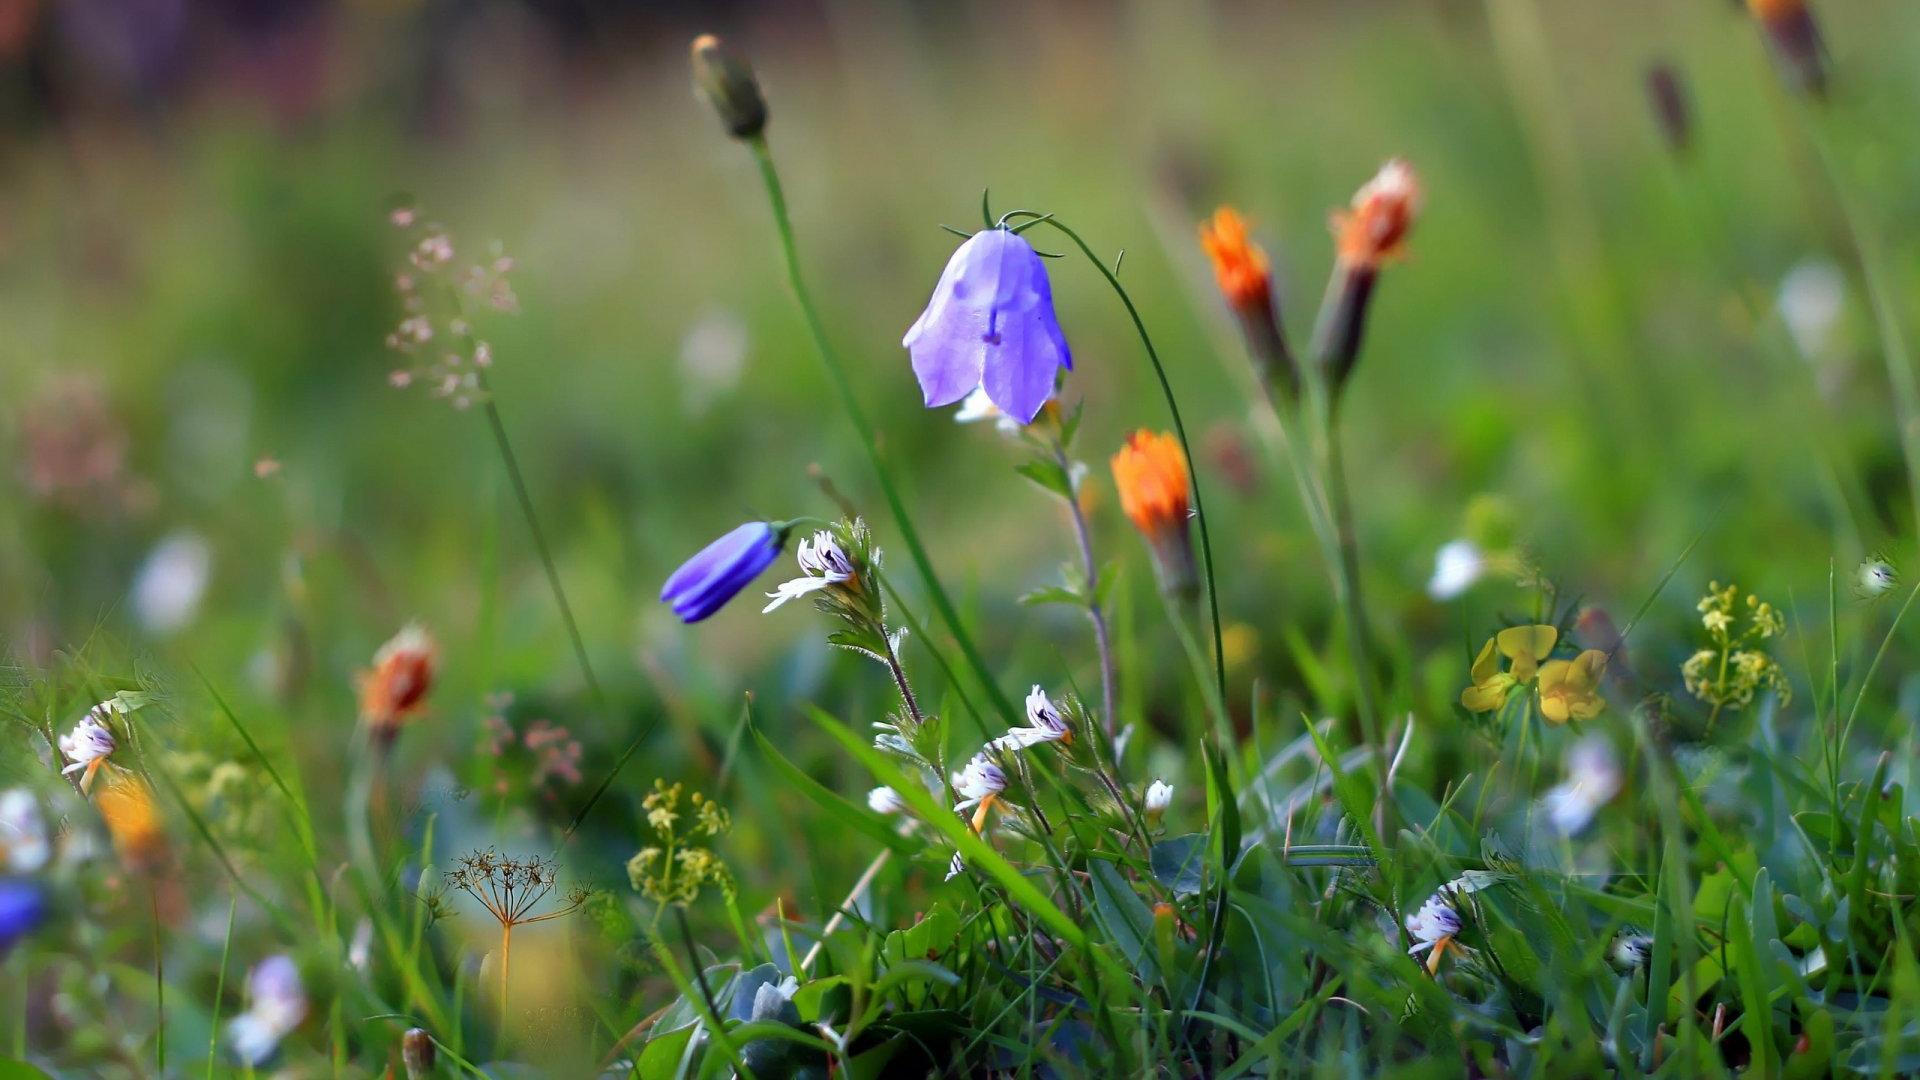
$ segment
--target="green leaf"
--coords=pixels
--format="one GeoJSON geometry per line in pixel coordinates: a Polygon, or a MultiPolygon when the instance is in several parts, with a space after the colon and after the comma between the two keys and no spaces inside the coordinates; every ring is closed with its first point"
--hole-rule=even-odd
{"type": "Polygon", "coordinates": [[[1049,604],[1061,604],[1079,607],[1086,606],[1086,601],[1079,592],[1064,586],[1047,586],[1030,591],[1020,596],[1017,601],[1024,606],[1037,606],[1049,604]]]}
{"type": "Polygon", "coordinates": [[[1118,867],[1106,859],[1089,859],[1088,865],[1093,887],[1096,911],[1110,939],[1144,982],[1150,985],[1159,980],[1159,969],[1152,942],[1153,915],[1118,867]]]}
{"type": "Polygon", "coordinates": [[[1150,851],[1149,865],[1155,878],[1177,898],[1198,894],[1203,886],[1207,833],[1193,833],[1167,839],[1155,844],[1150,851]]]}
{"type": "Polygon", "coordinates": [[[832,792],[784,757],[756,726],[752,730],[753,737],[766,759],[785,780],[825,810],[842,824],[904,855],[911,855],[920,851],[921,845],[901,835],[882,817],[832,792]]]}
{"type": "Polygon", "coordinates": [[[1227,772],[1223,748],[1203,747],[1203,758],[1206,768],[1208,812],[1213,842],[1212,849],[1223,873],[1230,872],[1240,853],[1242,829],[1238,806],[1227,772]]]}
{"type": "Polygon", "coordinates": [[[1045,490],[1064,499],[1073,499],[1073,494],[1070,479],[1067,473],[1056,460],[1049,457],[1033,459],[1016,466],[1016,472],[1045,490]]]}

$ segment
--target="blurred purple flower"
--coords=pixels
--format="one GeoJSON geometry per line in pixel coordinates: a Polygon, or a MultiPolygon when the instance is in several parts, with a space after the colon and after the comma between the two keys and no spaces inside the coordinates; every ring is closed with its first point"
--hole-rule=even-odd
{"type": "Polygon", "coordinates": [[[1071,369],[1071,354],[1054,312],[1050,284],[1042,259],[1024,239],[1007,228],[989,228],[973,235],[952,256],[924,312],[903,337],[928,408],[956,403],[980,387],[997,407],[1022,424],[1029,423],[1052,394],[1057,369],[1071,369]]]}
{"type": "Polygon", "coordinates": [[[0,955],[5,955],[16,943],[29,934],[43,922],[48,912],[45,895],[41,887],[29,881],[11,880],[0,880],[0,955]]]}
{"type": "Polygon", "coordinates": [[[661,600],[670,605],[683,622],[691,624],[707,618],[743,589],[777,557],[784,543],[787,529],[765,522],[749,522],[731,531],[682,564],[662,587],[661,600]]]}

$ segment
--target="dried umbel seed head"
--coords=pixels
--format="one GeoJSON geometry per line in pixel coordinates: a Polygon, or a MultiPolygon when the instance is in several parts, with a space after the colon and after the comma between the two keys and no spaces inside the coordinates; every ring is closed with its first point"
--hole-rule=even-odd
{"type": "Polygon", "coordinates": [[[767,118],[767,107],[752,69],[745,59],[713,34],[701,34],[691,44],[691,61],[696,87],[715,109],[729,133],[737,138],[750,139],[759,136],[764,129],[767,118]]]}
{"type": "Polygon", "coordinates": [[[420,1080],[431,1075],[436,1063],[436,1049],[432,1037],[426,1030],[416,1027],[407,1030],[402,1037],[402,1060],[409,1080],[420,1080]]]}

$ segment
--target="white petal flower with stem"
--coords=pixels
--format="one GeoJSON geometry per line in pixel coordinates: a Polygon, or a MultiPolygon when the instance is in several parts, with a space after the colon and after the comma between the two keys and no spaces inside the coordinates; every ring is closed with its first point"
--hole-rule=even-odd
{"type": "Polygon", "coordinates": [[[1415,913],[1405,919],[1405,928],[1415,943],[1408,951],[1410,955],[1418,955],[1424,952],[1430,953],[1427,965],[1429,973],[1436,971],[1444,950],[1458,935],[1462,927],[1462,921],[1458,913],[1447,900],[1448,890],[1444,888],[1429,897],[1415,913]]]}
{"type": "Polygon", "coordinates": [[[76,725],[69,734],[58,737],[57,748],[70,763],[61,770],[63,776],[81,771],[79,786],[83,794],[89,791],[95,775],[118,746],[109,722],[113,714],[122,711],[117,702],[110,700],[96,705],[76,725]]]}
{"type": "Polygon", "coordinates": [[[1057,741],[1070,746],[1074,737],[1071,724],[1039,685],[1034,685],[1026,700],[1027,726],[1009,729],[1007,734],[991,741],[988,745],[992,750],[1001,751],[1021,750],[1041,743],[1057,741]]]}
{"type": "Polygon", "coordinates": [[[958,812],[975,809],[971,824],[976,834],[982,830],[988,813],[1009,784],[1009,779],[1004,769],[990,758],[986,750],[970,759],[962,771],[953,777],[953,786],[962,799],[953,808],[958,812]]]}
{"type": "Polygon", "coordinates": [[[801,539],[797,549],[797,561],[803,573],[801,577],[781,583],[774,592],[766,594],[772,599],[762,612],[771,612],[789,601],[850,580],[854,575],[853,565],[832,534],[822,529],[810,539],[801,539]]]}
{"type": "Polygon", "coordinates": [[[1157,777],[1147,787],[1144,797],[1144,805],[1147,816],[1153,819],[1159,818],[1170,806],[1174,791],[1173,787],[1157,777]]]}
{"type": "Polygon", "coordinates": [[[965,872],[965,862],[960,852],[956,850],[950,860],[948,870],[944,880],[949,881],[965,872]]]}

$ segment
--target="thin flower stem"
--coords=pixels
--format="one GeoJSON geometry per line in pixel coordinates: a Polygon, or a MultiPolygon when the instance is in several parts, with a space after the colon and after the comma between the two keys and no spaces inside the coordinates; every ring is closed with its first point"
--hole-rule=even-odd
{"type": "Polygon", "coordinates": [[[503,1040],[506,1036],[509,1022],[509,972],[511,937],[514,922],[508,920],[501,920],[502,936],[501,942],[500,987],[500,1035],[503,1040]]]}
{"type": "Polygon", "coordinates": [[[1092,626],[1100,665],[1103,702],[1103,725],[1110,742],[1115,735],[1115,667],[1106,617],[1098,598],[1099,588],[1098,571],[1093,551],[1090,529],[1072,484],[1072,467],[1063,445],[1056,441],[1053,448],[1063,475],[1068,478],[1069,492],[1063,498],[1067,506],[1082,560],[1085,579],[1087,610],[1092,626]]]}
{"type": "Polygon", "coordinates": [[[207,1074],[208,1080],[213,1080],[216,1070],[221,1001],[223,997],[237,911],[238,891],[230,892],[230,905],[219,968],[217,972],[215,993],[212,999],[210,1026],[208,1042],[207,1074]]]}
{"type": "MultiPolygon", "coordinates": [[[[1114,273],[1073,229],[1052,216],[1032,215],[1070,239],[1101,274],[1123,304],[1143,345],[1160,386],[1175,432],[1187,461],[1191,494],[1201,545],[1214,650],[1214,673],[1221,700],[1227,699],[1221,624],[1208,517],[1206,513],[1194,455],[1166,369],[1130,295],[1114,273]]],[[[1223,753],[1231,748],[1222,746],[1223,753]]]]}
{"type": "Polygon", "coordinates": [[[480,386],[483,393],[483,408],[492,434],[563,622],[583,677],[599,711],[609,716],[611,711],[595,674],[583,639],[574,616],[506,428],[485,375],[480,373],[480,386]]]}
{"type": "Polygon", "coordinates": [[[158,879],[148,881],[154,948],[154,974],[156,998],[156,1025],[155,1032],[156,1076],[166,1076],[166,1029],[164,954],[164,942],[158,890],[158,879]]]}
{"type": "Polygon", "coordinates": [[[836,932],[846,919],[846,911],[859,902],[890,858],[892,848],[882,848],[857,879],[847,895],[823,927],[819,936],[799,963],[798,974],[805,975],[824,948],[825,940],[836,932]]]}
{"type": "Polygon", "coordinates": [[[1363,597],[1357,543],[1337,421],[1329,407],[1323,417],[1323,463],[1326,493],[1335,533],[1339,591],[1354,669],[1357,704],[1363,740],[1376,751],[1373,761],[1383,771],[1386,751],[1379,738],[1379,713],[1374,682],[1374,666],[1363,597]]]}
{"type": "Polygon", "coordinates": [[[880,636],[885,645],[885,655],[884,660],[902,697],[904,705],[913,722],[917,725],[924,723],[924,719],[903,668],[899,661],[891,639],[883,625],[880,629],[880,636]]]}
{"type": "Polygon", "coordinates": [[[823,323],[803,278],[795,236],[782,187],[768,144],[762,134],[747,140],[757,161],[773,215],[791,291],[803,315],[814,346],[869,459],[890,512],[934,606],[994,704],[1010,723],[1019,716],[964,628],[956,607],[940,582],[880,452],[873,429],[857,399],[850,380],[829,341],[823,323]]]}

